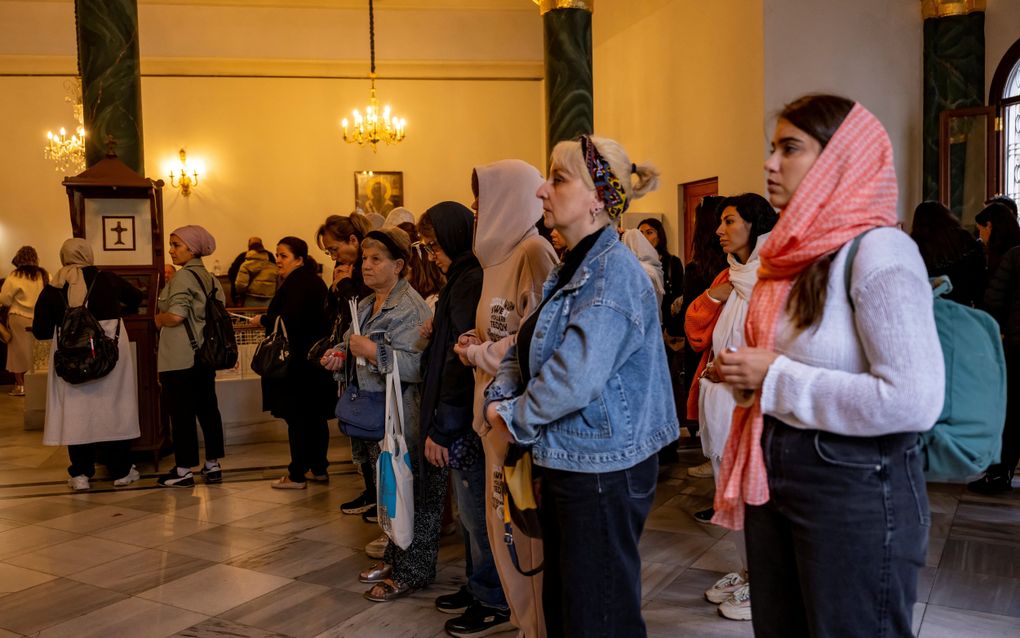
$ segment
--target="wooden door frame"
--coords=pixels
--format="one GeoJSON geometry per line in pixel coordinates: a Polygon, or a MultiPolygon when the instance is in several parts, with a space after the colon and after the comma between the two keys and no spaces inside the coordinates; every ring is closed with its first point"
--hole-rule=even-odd
{"type": "Polygon", "coordinates": [[[718,177],[714,176],[680,184],[678,188],[678,248],[676,252],[686,265],[691,259],[691,242],[693,235],[695,209],[688,212],[686,203],[689,197],[718,195],[718,177]],[[705,190],[706,192],[698,194],[698,190],[705,190]]]}

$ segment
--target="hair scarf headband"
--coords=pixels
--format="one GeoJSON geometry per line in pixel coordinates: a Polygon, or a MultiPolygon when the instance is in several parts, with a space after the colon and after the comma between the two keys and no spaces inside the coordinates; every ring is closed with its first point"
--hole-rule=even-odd
{"type": "Polygon", "coordinates": [[[596,191],[599,197],[605,204],[607,212],[611,220],[616,220],[627,210],[629,203],[623,184],[613,172],[608,161],[603,158],[588,135],[582,135],[579,139],[586,166],[595,186],[596,191]]]}
{"type": "MultiPolygon", "coordinates": [[[[859,103],[855,105],[800,184],[760,252],[759,278],[751,297],[745,329],[747,346],[774,350],[776,331],[795,278],[805,268],[821,257],[841,248],[845,243],[869,228],[894,225],[896,221],[897,186],[891,143],[881,123],[859,103]]],[[[745,505],[762,505],[769,500],[768,481],[761,442],[764,424],[759,391],[750,407],[736,407],[721,466],[719,487],[716,494],[714,523],[736,530],[743,529],[745,505]]]]}

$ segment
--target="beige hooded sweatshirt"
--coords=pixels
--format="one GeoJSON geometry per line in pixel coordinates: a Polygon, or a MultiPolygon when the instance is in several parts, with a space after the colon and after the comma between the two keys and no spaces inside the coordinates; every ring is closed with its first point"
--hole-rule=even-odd
{"type": "Polygon", "coordinates": [[[479,189],[478,212],[474,241],[474,252],[483,268],[483,285],[477,314],[475,335],[483,342],[468,349],[467,357],[476,368],[475,429],[482,435],[488,428],[483,417],[482,402],[484,390],[496,372],[503,357],[515,341],[520,322],[540,304],[542,287],[549,273],[557,262],[556,254],[550,243],[540,235],[534,225],[542,218],[542,202],[535,194],[544,180],[536,168],[520,160],[503,160],[475,169],[479,189]]]}

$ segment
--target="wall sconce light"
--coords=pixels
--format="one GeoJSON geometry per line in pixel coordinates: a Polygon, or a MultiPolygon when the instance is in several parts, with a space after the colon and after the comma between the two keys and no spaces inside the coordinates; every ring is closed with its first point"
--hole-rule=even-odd
{"type": "Polygon", "coordinates": [[[192,188],[198,185],[200,174],[205,174],[204,166],[201,161],[192,162],[187,159],[186,149],[181,148],[179,152],[179,161],[175,167],[171,168],[169,174],[171,186],[175,188],[179,188],[182,195],[186,197],[190,195],[192,188]]]}

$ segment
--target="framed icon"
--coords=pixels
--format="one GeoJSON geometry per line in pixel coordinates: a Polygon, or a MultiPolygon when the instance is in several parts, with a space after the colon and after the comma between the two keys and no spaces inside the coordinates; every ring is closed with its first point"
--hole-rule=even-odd
{"type": "Polygon", "coordinates": [[[366,214],[377,213],[385,216],[393,209],[404,205],[402,172],[359,171],[354,173],[355,191],[355,206],[366,214]]]}

